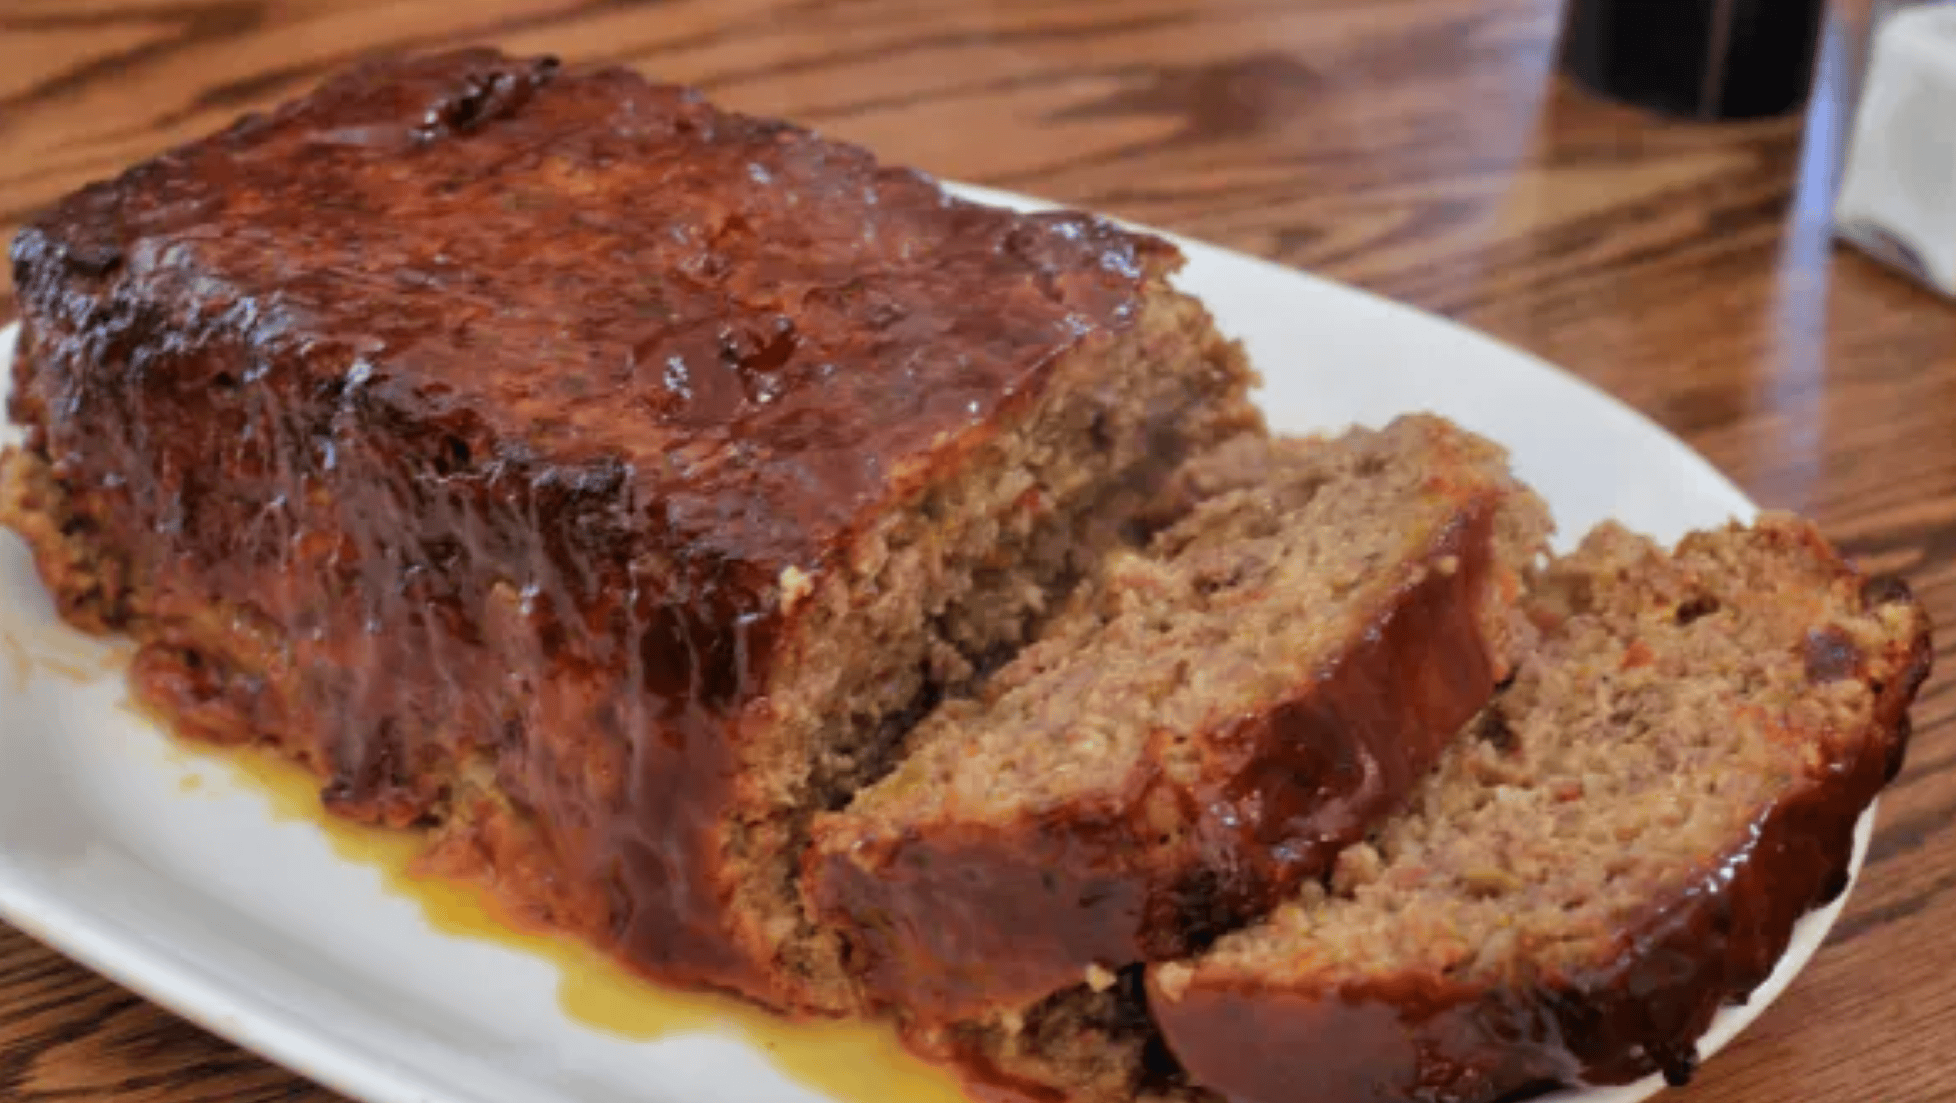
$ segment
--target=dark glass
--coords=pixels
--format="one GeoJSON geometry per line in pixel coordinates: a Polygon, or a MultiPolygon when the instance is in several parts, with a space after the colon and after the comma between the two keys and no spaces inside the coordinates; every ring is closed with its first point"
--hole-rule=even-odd
{"type": "Polygon", "coordinates": [[[1811,85],[1826,0],[1568,0],[1560,59],[1564,71],[1596,93],[1669,114],[1704,119],[1738,119],[1780,115],[1804,106],[1811,85]]]}

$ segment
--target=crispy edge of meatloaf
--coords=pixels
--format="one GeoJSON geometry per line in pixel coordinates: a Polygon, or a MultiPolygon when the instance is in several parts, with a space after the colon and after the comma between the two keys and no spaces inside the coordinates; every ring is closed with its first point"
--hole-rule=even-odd
{"type": "Polygon", "coordinates": [[[1547,546],[1547,507],[1510,475],[1505,451],[1441,418],[1414,414],[1381,429],[1272,443],[1256,462],[1264,479],[1203,500],[1141,553],[1117,553],[1092,591],[987,683],[983,700],[948,703],[918,727],[896,771],[818,823],[806,881],[817,911],[851,932],[852,960],[877,998],[916,1017],[957,1017],[1031,1001],[1098,968],[1181,956],[1268,910],[1401,800],[1506,673],[1507,627],[1521,574],[1547,546]]]}
{"type": "Polygon", "coordinates": [[[1755,525],[1689,535],[1669,557],[1648,541],[1606,524],[1535,584],[1527,605],[1544,641],[1400,816],[1342,857],[1332,882],[1191,962],[1154,967],[1147,1001],[1187,1075],[1243,1103],[1274,1103],[1330,1097],[1477,1103],[1557,1083],[1625,1083],[1659,1071],[1678,1085],[1697,1067],[1696,1041],[1721,1005],[1742,1000],[1771,974],[1799,917],[1846,890],[1857,819],[1901,764],[1908,735],[1907,710],[1931,665],[1930,623],[1901,583],[1856,574],[1806,521],[1770,514],[1755,525]]]}

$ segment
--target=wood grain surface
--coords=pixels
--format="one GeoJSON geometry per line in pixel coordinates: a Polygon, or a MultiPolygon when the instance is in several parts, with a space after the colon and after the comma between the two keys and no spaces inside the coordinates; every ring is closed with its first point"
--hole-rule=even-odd
{"type": "MultiPolygon", "coordinates": [[[[728,106],[790,117],[937,173],[1106,210],[1345,280],[1472,324],[1593,380],[1688,439],[1765,504],[1807,511],[1872,567],[1904,571],[1942,626],[1956,621],[1956,308],[1829,241],[1826,219],[1860,47],[1855,4],[1836,10],[1815,100],[1806,118],[1711,127],[1666,124],[1572,91],[1552,71],[1559,0],[570,0],[0,0],[0,234],[61,193],[291,93],[369,49],[474,42],[630,63],[655,76],[696,83],[728,106]]],[[[1917,707],[1917,744],[1906,772],[1887,796],[1865,876],[1828,945],[1790,992],[1676,1099],[1693,1103],[1956,1100],[1956,791],[1952,679],[1937,677],[1917,707]]],[[[213,1038],[0,926],[0,1100],[170,1103],[338,1098],[213,1038]]]]}

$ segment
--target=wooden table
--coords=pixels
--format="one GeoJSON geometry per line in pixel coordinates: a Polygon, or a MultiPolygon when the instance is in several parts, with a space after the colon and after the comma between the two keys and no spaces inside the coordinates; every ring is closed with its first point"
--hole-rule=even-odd
{"type": "MultiPolygon", "coordinates": [[[[1854,4],[1838,15],[1809,118],[1720,127],[1672,127],[1584,98],[1551,73],[1557,0],[681,0],[640,4],[599,0],[0,0],[0,232],[65,191],[293,92],[368,48],[491,41],[515,50],[630,62],[657,76],[699,84],[729,106],[795,118],[948,177],[1016,189],[1117,213],[1326,274],[1468,322],[1595,381],[1687,438],[1765,504],[1810,512],[1870,566],[1904,571],[1941,624],[1956,624],[1956,308],[1830,243],[1826,217],[1858,49],[1854,4]]],[[[1789,993],[1679,1099],[1711,1103],[1775,1103],[1795,1099],[1913,1103],[1956,1096],[1956,858],[1956,725],[1944,679],[1926,687],[1910,767],[1887,796],[1865,877],[1827,947],[1789,993]]],[[[0,1100],[162,1102],[336,1098],[205,1034],[0,926],[0,1100]]]]}

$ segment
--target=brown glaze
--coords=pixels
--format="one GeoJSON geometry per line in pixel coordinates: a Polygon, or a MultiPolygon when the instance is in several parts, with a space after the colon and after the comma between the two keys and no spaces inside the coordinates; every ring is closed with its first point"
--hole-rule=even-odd
{"type": "Polygon", "coordinates": [[[998,823],[934,825],[893,837],[836,840],[819,827],[804,881],[819,913],[851,930],[867,991],[921,1019],[952,1018],[1023,1005],[1084,980],[1090,965],[1106,969],[1188,954],[1272,906],[1399,802],[1494,690],[1497,662],[1479,619],[1494,575],[1493,520],[1500,499],[1486,495],[1463,502],[1456,518],[1419,553],[1420,570],[1380,604],[1362,629],[1288,698],[1225,729],[1190,739],[1201,758],[1187,782],[1167,775],[1165,741],[1140,756],[1125,785],[1064,808],[998,823]]]}
{"type": "Polygon", "coordinates": [[[1799,917],[1837,897],[1847,887],[1856,821],[1888,780],[1908,735],[1907,711],[1931,666],[1928,622],[1905,590],[1891,586],[1864,589],[1870,603],[1906,603],[1914,613],[1916,629],[1895,654],[1882,657],[1897,677],[1878,683],[1872,733],[1848,741],[1758,816],[1744,840],[1699,871],[1674,898],[1654,902],[1645,918],[1622,929],[1614,956],[1583,971],[1541,977],[1522,987],[1478,987],[1436,976],[1405,976],[1391,982],[1330,992],[1291,987],[1200,967],[1179,998],[1168,998],[1151,976],[1150,1007],[1171,1049],[1193,1079],[1236,1103],[1483,1103],[1542,1084],[1624,1084],[1659,1071],[1675,1086],[1689,1081],[1698,1062],[1696,1043],[1721,1005],[1743,1000],[1771,974],[1799,917]]]}
{"type": "Polygon", "coordinates": [[[402,825],[439,818],[469,764],[488,769],[517,814],[543,827],[547,869],[525,892],[544,918],[617,945],[630,963],[660,978],[779,998],[773,979],[731,936],[723,855],[745,749],[768,720],[769,676],[791,625],[776,584],[788,566],[819,579],[865,520],[949,469],[1039,395],[1056,356],[1127,322],[1143,286],[1179,260],[1169,246],[1076,214],[1021,216],[948,199],[930,180],[787,125],[719,112],[685,89],[653,85],[620,68],[562,72],[554,61],[470,51],[367,65],[306,97],[75,193],[20,233],[11,255],[30,337],[11,407],[101,546],[126,550],[149,603],[139,687],[207,734],[271,737],[322,774],[328,806],[356,819],[402,825]]]}
{"type": "MultiPolygon", "coordinates": [[[[1842,0],[1811,119],[1732,127],[1678,127],[1587,98],[1553,76],[1554,40],[1566,0],[1288,0],[1058,0],[1037,4],[620,3],[616,0],[487,0],[474,4],[281,0],[12,0],[0,4],[0,118],[8,169],[0,179],[0,237],[77,185],[225,123],[239,110],[296,94],[356,52],[453,41],[511,41],[706,85],[723,103],[817,123],[823,131],[934,171],[1115,212],[1375,290],[1463,321],[1590,379],[1686,439],[1757,500],[1810,512],[1879,567],[1905,571],[1937,623],[1956,623],[1956,323],[1936,297],[1829,241],[1826,227],[1869,0],[1842,0]]],[[[1677,1098],[1695,1103],[1947,1103],[1956,1074],[1930,1055],[1956,1050],[1956,1003],[1946,996],[1956,932],[1956,756],[1948,755],[1956,698],[1931,682],[1915,714],[1920,750],[1886,798],[1870,860],[1836,935],[1784,997],[1677,1098]]],[[[340,1095],[254,1057],[0,924],[0,1009],[0,1065],[10,1103],[204,1103],[214,1098],[344,1103],[340,1095]]],[[[0,317],[14,309],[0,278],[0,317]]]]}

